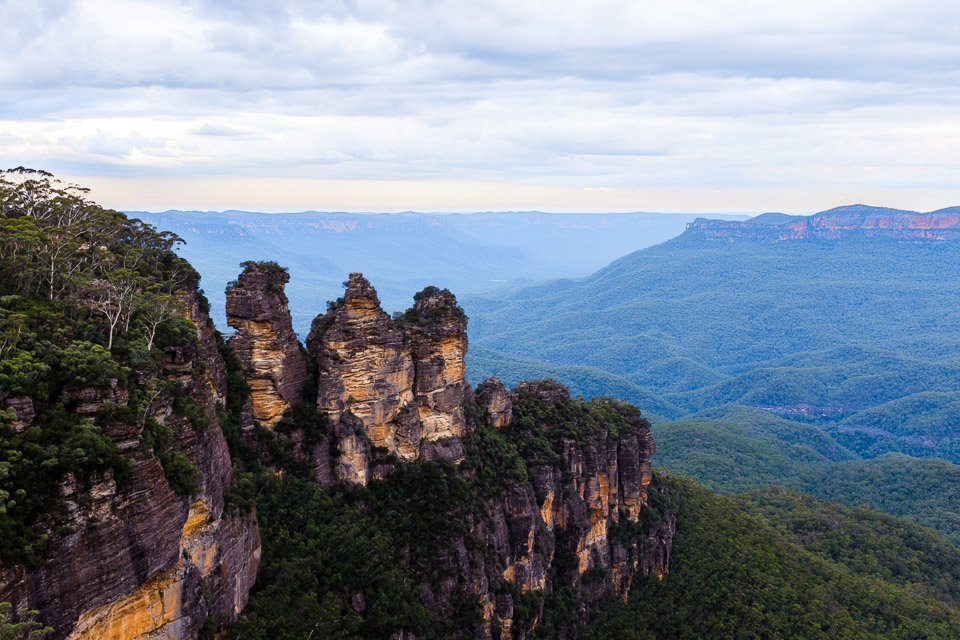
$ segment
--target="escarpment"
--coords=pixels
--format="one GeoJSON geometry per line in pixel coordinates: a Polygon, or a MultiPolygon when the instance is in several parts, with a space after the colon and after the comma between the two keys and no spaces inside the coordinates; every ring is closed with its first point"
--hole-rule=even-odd
{"type": "MultiPolygon", "coordinates": [[[[674,531],[675,505],[651,504],[651,454],[655,451],[649,425],[636,408],[617,401],[572,399],[564,386],[548,380],[519,384],[511,390],[494,378],[472,390],[466,381],[467,319],[451,292],[430,286],[415,295],[412,308],[391,318],[382,310],[375,290],[360,274],[350,274],[344,296],[314,321],[305,356],[292,330],[284,289],[288,274],[273,263],[248,263],[228,293],[227,312],[235,333],[224,346],[219,340],[195,290],[181,300],[190,324],[189,338],[165,342],[155,368],[64,391],[62,400],[69,411],[96,419],[130,464],[128,475],[109,470],[89,477],[68,476],[60,487],[60,506],[38,523],[48,543],[40,565],[0,565],[0,599],[38,609],[59,639],[191,638],[241,625],[261,598],[271,602],[269,588],[253,591],[262,552],[257,518],[233,485],[233,468],[259,492],[296,487],[290,494],[317,501],[344,519],[318,527],[284,522],[263,533],[280,563],[287,548],[332,550],[336,582],[322,584],[323,608],[362,637],[423,637],[432,623],[456,636],[523,639],[535,628],[551,637],[574,638],[598,601],[628,595],[638,576],[666,576],[674,531]],[[314,531],[371,524],[372,547],[391,572],[393,591],[349,573],[332,540],[287,544],[314,531]],[[414,614],[386,623],[382,611],[403,609],[414,614]]],[[[13,396],[4,415],[11,432],[23,432],[44,413],[28,396],[13,396]]],[[[285,506],[296,517],[311,517],[298,504],[285,506]]]]}
{"type": "Polygon", "coordinates": [[[193,638],[201,627],[223,628],[234,620],[245,604],[256,575],[260,554],[260,538],[255,514],[234,512],[224,506],[232,477],[231,458],[217,420],[216,402],[227,395],[225,367],[219,357],[213,327],[195,292],[189,292],[183,301],[193,334],[186,342],[166,347],[157,377],[139,371],[137,385],[126,388],[114,378],[101,388],[86,388],[70,394],[70,410],[96,416],[127,462],[123,478],[110,470],[83,479],[70,473],[61,484],[59,506],[34,526],[47,541],[42,561],[35,566],[6,562],[0,567],[0,600],[39,610],[41,619],[55,629],[54,638],[88,639],[193,638]]]}
{"type": "Polygon", "coordinates": [[[685,237],[712,240],[750,240],[766,242],[807,241],[835,241],[839,240],[881,238],[920,243],[960,240],[960,209],[955,207],[926,213],[862,205],[840,207],[808,216],[791,216],[780,214],[765,214],[756,218],[744,221],[698,219],[688,224],[685,237]]]}

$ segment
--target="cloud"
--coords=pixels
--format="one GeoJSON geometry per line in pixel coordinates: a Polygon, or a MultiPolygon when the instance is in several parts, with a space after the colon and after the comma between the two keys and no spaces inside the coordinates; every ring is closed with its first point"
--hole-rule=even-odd
{"type": "Polygon", "coordinates": [[[930,0],[775,3],[759,1],[507,1],[376,0],[311,2],[74,0],[54,2],[0,3],[0,158],[11,166],[24,163],[73,174],[128,176],[273,176],[333,180],[365,179],[514,181],[558,187],[660,188],[778,186],[934,187],[956,183],[960,90],[958,9],[930,0]]]}

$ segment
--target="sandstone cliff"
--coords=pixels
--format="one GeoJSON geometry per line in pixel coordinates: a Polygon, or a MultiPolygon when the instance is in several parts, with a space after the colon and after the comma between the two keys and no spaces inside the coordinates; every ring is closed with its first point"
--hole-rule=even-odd
{"type": "Polygon", "coordinates": [[[238,331],[229,341],[243,367],[250,390],[253,418],[268,428],[274,426],[282,417],[284,412],[301,401],[306,377],[306,362],[300,351],[299,343],[293,329],[284,286],[290,279],[286,271],[274,264],[249,262],[232,287],[227,292],[226,305],[227,323],[238,331]]]}
{"type": "Polygon", "coordinates": [[[846,238],[885,238],[916,242],[927,242],[960,240],[960,208],[952,208],[926,213],[860,205],[834,208],[811,216],[775,216],[769,213],[747,221],[727,221],[700,219],[688,224],[686,235],[714,240],[750,239],[771,242],[814,240],[838,240],[846,238]]]}
{"type": "Polygon", "coordinates": [[[439,457],[458,458],[463,454],[460,439],[465,433],[463,397],[465,387],[466,319],[452,294],[431,287],[416,295],[414,307],[402,317],[393,320],[381,309],[375,289],[357,272],[347,282],[345,295],[314,321],[306,345],[317,364],[317,409],[327,414],[332,425],[357,424],[361,430],[340,427],[335,433],[340,459],[337,471],[341,480],[364,485],[370,478],[371,451],[379,451],[400,461],[439,457]]]}
{"type": "MultiPolygon", "coordinates": [[[[375,289],[356,272],[347,280],[345,295],[314,320],[306,345],[316,365],[316,412],[327,419],[311,437],[295,426],[306,422],[290,413],[277,424],[275,438],[291,437],[295,457],[308,462],[315,480],[328,485],[339,482],[362,485],[390,476],[398,464],[442,459],[462,464],[461,472],[474,479],[477,503],[469,509],[457,504],[449,516],[463,522],[462,532],[440,543],[436,554],[405,559],[422,581],[412,586],[424,607],[442,618],[453,618],[466,603],[481,602],[483,623],[476,630],[481,637],[521,638],[538,623],[547,597],[563,591],[580,607],[580,620],[586,619],[591,604],[606,596],[626,597],[636,575],[666,575],[674,530],[674,511],[649,508],[650,457],[655,450],[648,423],[633,406],[608,400],[588,403],[571,399],[565,387],[550,381],[520,384],[510,392],[497,378],[486,381],[473,392],[465,382],[466,318],[452,293],[431,286],[415,295],[413,308],[392,318],[381,310],[375,289]],[[525,601],[520,619],[514,612],[518,598],[525,601]],[[520,456],[509,466],[502,457],[520,456]],[[539,603],[531,615],[531,601],[539,603]]],[[[255,352],[238,352],[251,388],[260,369],[255,352]]],[[[289,327],[289,314],[284,306],[275,306],[269,322],[289,327]]],[[[349,606],[355,614],[365,601],[364,593],[350,595],[349,606]]],[[[284,378],[282,367],[273,377],[284,378]]]]}
{"type": "MultiPolygon", "coordinates": [[[[650,457],[655,450],[648,423],[629,405],[606,400],[587,403],[571,400],[566,388],[550,380],[518,384],[506,401],[489,391],[500,383],[488,381],[479,387],[478,399],[487,398],[487,424],[500,425],[504,410],[511,412],[514,420],[501,425],[508,441],[522,443],[518,447],[527,469],[529,484],[512,483],[501,498],[487,504],[492,529],[484,532],[489,545],[496,550],[501,577],[524,592],[539,591],[546,594],[566,588],[581,602],[586,617],[589,605],[607,595],[626,597],[635,576],[653,574],[659,577],[666,575],[675,527],[674,511],[656,512],[647,507],[651,474],[650,457]]],[[[488,596],[494,633],[499,626],[501,637],[519,638],[537,623],[536,617],[518,629],[511,617],[513,594],[500,594],[493,600],[488,596]]]]}
{"type": "Polygon", "coordinates": [[[167,348],[160,377],[141,379],[138,392],[144,395],[139,413],[126,410],[129,392],[113,382],[108,389],[85,389],[71,395],[71,409],[84,413],[113,412],[105,430],[131,464],[129,478],[120,483],[110,471],[83,482],[70,476],[61,486],[61,506],[36,526],[47,537],[46,556],[36,568],[13,564],[0,566],[0,600],[40,610],[42,620],[55,628],[54,638],[94,639],[177,638],[193,637],[208,619],[213,628],[231,623],[243,607],[255,579],[260,551],[260,539],[255,515],[228,512],[223,502],[232,478],[230,455],[218,424],[214,403],[226,396],[226,370],[219,358],[212,324],[195,293],[184,299],[196,334],[185,344],[167,348]],[[158,450],[144,444],[145,430],[165,434],[173,451],[192,464],[191,491],[177,494],[158,456],[158,450]]]}

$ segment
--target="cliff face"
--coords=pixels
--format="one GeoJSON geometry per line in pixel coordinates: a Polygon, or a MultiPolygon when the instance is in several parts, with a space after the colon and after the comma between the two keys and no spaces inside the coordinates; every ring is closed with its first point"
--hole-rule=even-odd
{"type": "MultiPolygon", "coordinates": [[[[537,625],[544,611],[544,598],[563,591],[579,606],[579,621],[588,619],[590,605],[607,596],[627,597],[635,576],[652,574],[662,578],[667,573],[675,526],[675,509],[649,506],[648,490],[651,480],[650,456],[655,450],[648,423],[631,407],[617,403],[587,403],[571,400],[565,388],[551,381],[520,384],[504,398],[500,381],[490,380],[479,386],[477,395],[487,428],[499,429],[507,442],[519,442],[527,479],[503,478],[503,488],[484,499],[482,512],[470,519],[470,535],[481,542],[479,549],[466,538],[456,543],[457,552],[442,559],[438,569],[460,575],[461,579],[422,589],[424,602],[434,611],[450,610],[458,592],[482,600],[485,623],[478,632],[481,637],[522,638],[537,625]],[[514,617],[516,598],[539,597],[539,608],[519,621],[514,617]],[[513,421],[502,423],[503,414],[513,414],[513,421]]],[[[471,455],[484,455],[474,448],[483,445],[467,437],[466,473],[483,472],[471,462],[471,455]]],[[[558,637],[576,637],[574,629],[564,629],[558,637]]]]}
{"type": "Polygon", "coordinates": [[[226,301],[227,323],[238,331],[229,341],[242,365],[251,394],[253,418],[268,428],[273,427],[281,418],[286,410],[300,402],[307,373],[306,362],[300,351],[299,343],[293,329],[284,288],[290,277],[283,269],[267,264],[247,263],[236,284],[228,290],[226,301]]]}
{"type": "Polygon", "coordinates": [[[545,437],[551,444],[550,450],[522,449],[533,492],[523,499],[517,491],[505,504],[512,550],[503,577],[525,589],[545,589],[550,582],[550,569],[554,570],[554,580],[580,585],[587,604],[607,595],[627,596],[635,574],[664,576],[667,571],[675,525],[673,512],[655,513],[648,508],[648,489],[652,478],[650,459],[655,450],[648,423],[626,405],[605,406],[600,401],[585,414],[577,415],[580,410],[565,388],[550,381],[519,384],[509,395],[516,423],[508,426],[507,438],[522,440],[536,434],[545,437]],[[596,417],[610,415],[609,422],[594,423],[596,417]],[[644,508],[654,516],[653,520],[643,521],[644,508]],[[570,560],[557,563],[558,555],[566,554],[570,560]],[[546,544],[534,544],[538,536],[544,537],[546,544]],[[608,576],[604,579],[589,579],[593,576],[608,576]],[[526,425],[539,424],[541,428],[526,425]]]}
{"type": "MultiPolygon", "coordinates": [[[[442,553],[415,561],[420,575],[444,575],[412,586],[425,608],[448,620],[467,602],[482,602],[483,621],[476,630],[480,637],[521,638],[537,624],[549,595],[564,590],[580,607],[580,620],[587,618],[590,605],[605,596],[627,596],[635,575],[666,575],[674,530],[674,511],[648,507],[653,442],[648,424],[632,406],[610,401],[588,403],[571,399],[566,388],[551,381],[520,384],[510,392],[498,379],[487,380],[472,392],[465,382],[466,318],[450,292],[430,287],[415,295],[413,308],[392,318],[382,311],[375,289],[357,272],[347,280],[345,296],[314,320],[306,345],[317,366],[317,411],[328,418],[310,454],[305,453],[306,433],[288,431],[286,418],[276,430],[291,434],[299,460],[309,457],[315,479],[324,484],[367,484],[376,478],[388,478],[398,463],[441,458],[462,464],[462,472],[473,478],[495,476],[493,487],[474,479],[479,505],[468,510],[462,532],[444,544],[442,553]],[[500,439],[518,451],[523,472],[500,467],[509,452],[487,453],[488,438],[500,439]],[[520,620],[514,612],[517,598],[539,598],[540,609],[531,616],[528,602],[520,620]]],[[[288,311],[280,308],[270,321],[289,327],[288,311]]],[[[350,594],[351,611],[363,609],[364,595],[350,594]]],[[[258,367],[244,361],[244,370],[252,386],[258,367]]]]}
{"type": "MultiPolygon", "coordinates": [[[[345,296],[315,319],[306,346],[318,365],[317,409],[326,413],[335,427],[345,422],[356,423],[372,447],[402,462],[422,457],[461,457],[465,424],[462,404],[465,385],[466,321],[452,294],[431,288],[418,294],[415,305],[403,318],[392,319],[382,310],[375,290],[359,273],[353,273],[348,281],[345,296]]],[[[338,473],[341,478],[352,483],[366,484],[370,476],[370,451],[366,450],[356,429],[339,427],[335,433],[341,457],[338,473]]]]}
{"type": "Polygon", "coordinates": [[[123,411],[128,393],[112,384],[109,390],[82,390],[72,402],[73,410],[91,414],[104,408],[107,402],[121,406],[105,430],[131,464],[129,480],[119,484],[110,471],[83,483],[70,476],[61,486],[61,507],[36,526],[48,540],[43,563],[36,568],[14,565],[0,567],[0,600],[39,609],[43,620],[56,629],[55,638],[180,638],[193,636],[209,617],[220,625],[233,621],[245,603],[255,578],[260,552],[260,540],[255,515],[234,515],[224,510],[224,497],[232,478],[230,455],[216,419],[215,402],[226,395],[226,369],[218,356],[213,327],[194,294],[186,299],[189,319],[196,327],[196,336],[185,345],[167,348],[161,377],[144,385],[154,391],[143,416],[123,411]],[[154,450],[143,444],[143,432],[149,416],[172,436],[173,446],[195,467],[194,488],[187,496],[175,493],[154,450]]]}
{"type": "Polygon", "coordinates": [[[748,239],[772,242],[812,240],[835,240],[854,237],[877,237],[918,242],[960,240],[960,210],[954,208],[926,213],[858,205],[834,209],[805,217],[784,216],[773,223],[767,222],[765,218],[743,221],[726,221],[699,219],[687,225],[687,232],[690,236],[711,239],[748,239]]]}

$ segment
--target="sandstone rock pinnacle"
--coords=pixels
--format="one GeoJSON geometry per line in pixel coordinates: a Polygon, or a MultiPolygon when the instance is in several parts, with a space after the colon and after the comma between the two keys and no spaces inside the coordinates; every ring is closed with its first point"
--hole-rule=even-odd
{"type": "Polygon", "coordinates": [[[251,391],[253,418],[266,427],[271,427],[279,421],[287,409],[301,402],[306,378],[306,361],[302,354],[293,327],[284,288],[290,277],[285,270],[274,263],[247,262],[235,285],[228,289],[226,307],[227,323],[238,331],[229,341],[242,365],[251,391]]]}

